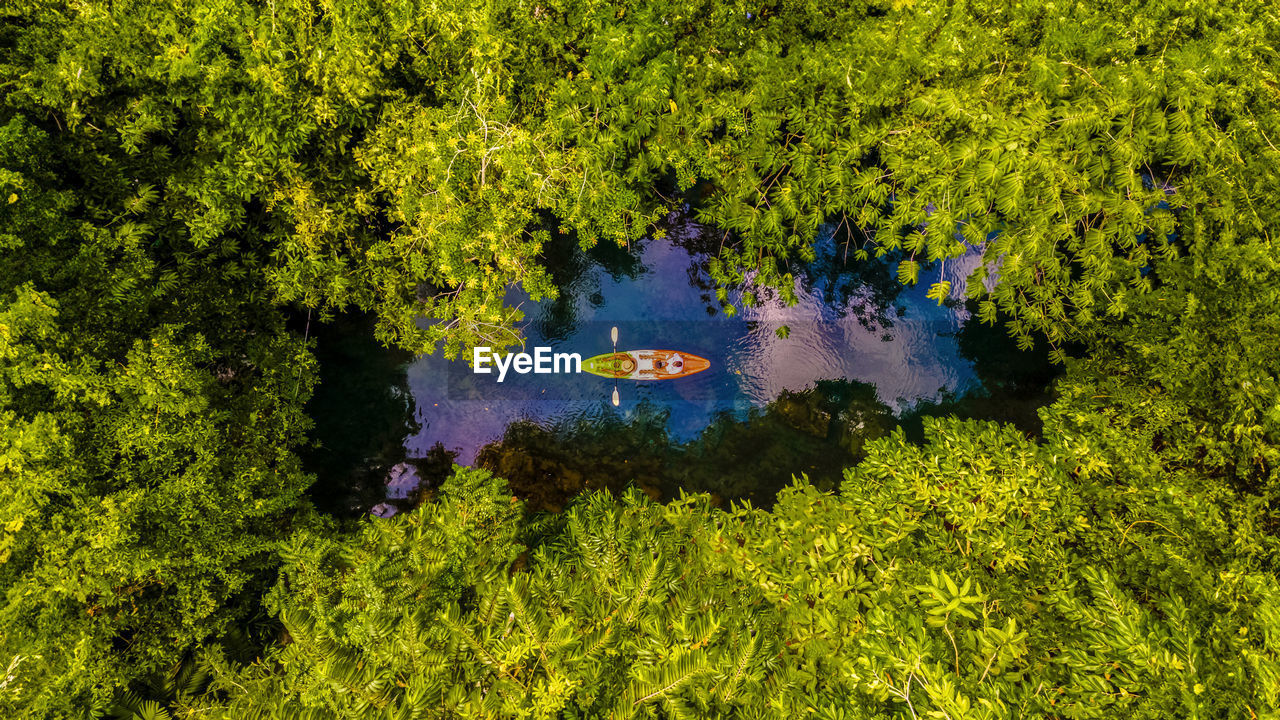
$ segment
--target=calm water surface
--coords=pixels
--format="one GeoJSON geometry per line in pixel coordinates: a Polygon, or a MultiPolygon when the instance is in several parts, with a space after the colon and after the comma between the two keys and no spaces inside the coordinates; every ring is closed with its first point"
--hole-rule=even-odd
{"type": "MultiPolygon", "coordinates": [[[[408,457],[423,457],[437,443],[456,453],[458,463],[471,464],[482,447],[501,438],[511,422],[526,419],[545,425],[583,417],[629,419],[637,412],[666,411],[669,436],[674,442],[692,439],[725,411],[742,416],[777,399],[786,390],[803,391],[821,380],[844,379],[871,383],[883,403],[898,410],[946,392],[962,393],[976,384],[973,365],[959,354],[955,334],[969,318],[962,302],[966,278],[980,261],[977,252],[927,269],[915,287],[900,287],[893,278],[893,263],[845,263],[846,249],[825,230],[817,240],[818,258],[796,282],[797,305],[789,306],[771,296],[731,318],[721,312],[705,269],[711,240],[698,225],[683,222],[662,239],[648,239],[630,253],[585,253],[569,246],[550,259],[562,297],[535,303],[516,291],[507,300],[524,308],[525,349],[541,346],[588,356],[610,351],[609,329],[620,327],[619,349],[665,348],[689,352],[711,359],[711,369],[689,378],[656,382],[620,382],[620,407],[609,404],[613,381],[588,374],[567,375],[507,374],[504,382],[471,372],[467,357],[449,361],[438,355],[418,357],[408,368],[408,380],[421,430],[405,441],[408,457]],[[939,279],[951,281],[954,301],[941,305],[925,297],[929,285],[939,279]],[[782,325],[790,329],[785,339],[777,332],[782,325]]],[[[417,480],[403,466],[388,483],[391,497],[402,496],[417,480]]],[[[755,289],[747,285],[730,294],[734,298],[755,289]]]]}

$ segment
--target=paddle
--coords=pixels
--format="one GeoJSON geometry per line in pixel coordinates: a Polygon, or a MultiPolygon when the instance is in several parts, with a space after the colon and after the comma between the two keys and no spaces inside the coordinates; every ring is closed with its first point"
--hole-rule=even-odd
{"type": "MultiPolygon", "coordinates": [[[[612,395],[612,402],[614,406],[620,406],[620,400],[617,381],[617,376],[615,371],[615,386],[612,395]]],[[[617,350],[616,350],[618,335],[618,328],[614,325],[611,332],[611,338],[613,346],[613,351],[616,357],[617,350]]]]}

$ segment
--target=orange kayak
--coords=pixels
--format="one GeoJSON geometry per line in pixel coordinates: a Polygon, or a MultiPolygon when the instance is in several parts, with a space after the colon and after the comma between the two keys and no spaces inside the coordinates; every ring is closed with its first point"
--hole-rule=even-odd
{"type": "Polygon", "coordinates": [[[673,379],[692,375],[710,368],[710,360],[689,353],[669,350],[631,350],[594,356],[583,361],[583,369],[590,373],[608,378],[642,380],[654,380],[673,379]]]}

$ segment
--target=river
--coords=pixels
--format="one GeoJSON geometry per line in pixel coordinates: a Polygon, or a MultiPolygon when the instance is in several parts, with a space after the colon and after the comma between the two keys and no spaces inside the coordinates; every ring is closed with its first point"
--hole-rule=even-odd
{"type": "MultiPolygon", "coordinates": [[[[982,386],[1002,384],[974,364],[995,351],[1005,367],[1038,369],[1017,383],[1016,399],[976,415],[1034,415],[1015,405],[1041,402],[1051,372],[1043,369],[1043,355],[1017,355],[1000,331],[976,327],[963,300],[967,277],[981,261],[978,251],[924,269],[916,286],[901,286],[894,277],[894,258],[857,263],[829,227],[815,239],[816,259],[796,274],[794,305],[749,284],[730,292],[731,301],[755,292],[761,301],[729,318],[722,310],[706,266],[721,237],[690,221],[675,219],[663,238],[646,239],[633,248],[583,250],[563,239],[547,248],[547,263],[562,294],[557,299],[534,302],[516,288],[506,299],[526,312],[521,327],[526,352],[540,346],[585,357],[610,351],[610,329],[619,328],[619,349],[669,348],[710,359],[710,369],[687,378],[653,382],[619,381],[619,407],[610,404],[614,381],[588,374],[476,375],[465,358],[401,357],[394,393],[370,393],[385,415],[393,405],[412,416],[389,423],[367,444],[383,462],[363,462],[359,506],[368,507],[382,489],[372,476],[382,472],[388,500],[373,509],[382,515],[402,506],[425,476],[444,474],[451,462],[484,465],[509,478],[514,489],[539,508],[558,509],[582,488],[637,486],[654,497],[669,496],[680,489],[710,491],[720,499],[739,497],[764,502],[795,473],[804,472],[823,485],[838,482],[841,468],[856,461],[862,441],[883,434],[920,408],[957,410],[957,398],[989,396],[982,386]],[[951,281],[951,298],[940,304],[924,295],[937,280],[951,281]],[[385,447],[400,432],[403,446],[389,454],[385,447]]],[[[362,432],[358,411],[327,442],[346,444],[362,432]]],[[[335,392],[323,370],[335,362],[322,356],[322,398],[335,392]]],[[[354,398],[330,398],[325,413],[354,398]]]]}

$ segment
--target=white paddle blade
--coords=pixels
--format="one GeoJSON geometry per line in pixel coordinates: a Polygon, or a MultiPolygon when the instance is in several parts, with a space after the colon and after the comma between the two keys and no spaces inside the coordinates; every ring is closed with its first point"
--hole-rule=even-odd
{"type": "MultiPolygon", "coordinates": [[[[620,397],[615,379],[615,386],[612,393],[612,403],[615,407],[620,405],[620,397]]],[[[617,326],[613,326],[611,330],[611,340],[613,344],[616,353],[616,348],[618,336],[618,330],[617,326]]]]}

